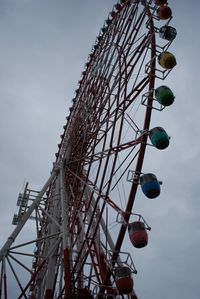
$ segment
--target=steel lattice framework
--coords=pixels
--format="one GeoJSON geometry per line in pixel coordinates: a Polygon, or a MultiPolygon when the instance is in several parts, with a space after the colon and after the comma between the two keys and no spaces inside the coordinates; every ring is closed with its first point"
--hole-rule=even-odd
{"type": "MultiPolygon", "coordinates": [[[[120,1],[114,8],[102,28],[86,64],[65,125],[51,175],[39,193],[30,189],[27,182],[23,193],[18,198],[19,214],[14,216],[13,223],[17,226],[0,252],[1,270],[1,298],[13,298],[10,289],[14,285],[18,290],[18,298],[63,298],[68,299],[72,298],[116,298],[118,294],[115,281],[115,268],[120,265],[127,265],[133,273],[137,272],[130,254],[123,243],[130,217],[140,216],[131,212],[135,199],[146,148],[152,110],[163,110],[154,103],[153,95],[156,78],[164,79],[170,71],[160,69],[157,65],[157,58],[160,53],[168,48],[171,42],[160,40],[157,36],[159,20],[156,13],[157,6],[151,1],[120,1]],[[131,183],[126,181],[129,168],[133,169],[131,183]],[[80,290],[88,290],[88,296],[81,295],[80,290]],[[32,218],[30,227],[27,231],[25,224],[32,218]]],[[[119,298],[133,298],[130,294],[119,298]]]]}

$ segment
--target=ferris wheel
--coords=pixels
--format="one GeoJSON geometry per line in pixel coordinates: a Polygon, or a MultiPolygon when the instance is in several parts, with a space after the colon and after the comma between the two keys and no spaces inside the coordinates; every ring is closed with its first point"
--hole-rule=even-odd
{"type": "Polygon", "coordinates": [[[113,8],[100,31],[81,76],[62,134],[51,175],[44,186],[40,191],[31,190],[27,183],[17,202],[20,211],[14,215],[13,223],[16,227],[0,251],[1,270],[0,283],[0,298],[12,298],[13,288],[18,290],[18,298],[72,299],[137,298],[134,289],[134,276],[137,272],[131,253],[124,243],[125,236],[129,235],[130,245],[140,249],[148,245],[148,236],[147,232],[150,228],[143,216],[132,209],[137,196],[137,189],[141,188],[145,197],[154,198],[160,195],[160,183],[155,174],[142,172],[142,168],[146,147],[151,146],[158,150],[164,150],[169,144],[169,136],[163,127],[150,127],[152,112],[160,113],[174,102],[174,95],[169,87],[159,83],[167,77],[176,64],[176,57],[168,50],[176,35],[176,29],[170,25],[172,18],[172,12],[166,1],[152,0],[141,1],[121,0],[113,8]],[[25,230],[28,221],[32,219],[30,232],[25,230]]]}

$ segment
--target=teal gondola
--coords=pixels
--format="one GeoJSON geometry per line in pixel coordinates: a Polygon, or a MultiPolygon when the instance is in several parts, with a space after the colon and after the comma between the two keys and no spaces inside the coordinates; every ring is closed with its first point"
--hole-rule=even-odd
{"type": "Polygon", "coordinates": [[[170,138],[166,132],[162,127],[155,127],[149,131],[149,137],[153,146],[160,150],[162,150],[168,147],[169,146],[169,142],[170,138]]]}

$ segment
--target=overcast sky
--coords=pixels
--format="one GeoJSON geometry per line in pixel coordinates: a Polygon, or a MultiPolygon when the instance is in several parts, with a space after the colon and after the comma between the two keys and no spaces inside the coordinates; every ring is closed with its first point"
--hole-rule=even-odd
{"type": "MultiPolygon", "coordinates": [[[[18,194],[22,189],[25,179],[34,188],[39,189],[47,179],[51,170],[57,148],[71,101],[86,60],[102,25],[115,1],[108,0],[0,0],[0,188],[1,192],[0,207],[0,247],[13,229],[11,223],[13,215],[17,210],[16,203],[18,194]]],[[[168,2],[173,10],[174,19],[172,24],[177,28],[178,35],[171,49],[176,56],[178,63],[167,82],[176,94],[175,104],[151,121],[165,127],[171,137],[170,147],[164,153],[152,151],[145,158],[144,167],[149,170],[151,163],[150,156],[157,160],[157,175],[163,182],[161,197],[153,202],[142,200],[143,214],[152,228],[149,246],[142,251],[134,252],[134,259],[139,272],[135,280],[135,288],[139,299],[189,299],[200,299],[200,197],[200,155],[199,126],[200,104],[199,89],[200,72],[199,51],[200,45],[199,36],[200,22],[199,17],[200,5],[198,0],[185,1],[172,1],[168,2]]],[[[138,200],[135,207],[139,209],[141,204],[138,200]]]]}

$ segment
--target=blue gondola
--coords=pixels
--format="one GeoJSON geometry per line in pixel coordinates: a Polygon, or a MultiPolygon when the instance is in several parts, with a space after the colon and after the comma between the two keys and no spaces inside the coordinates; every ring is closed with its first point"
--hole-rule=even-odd
{"type": "Polygon", "coordinates": [[[149,198],[155,198],[159,196],[160,194],[160,184],[157,179],[155,175],[151,173],[147,173],[149,174],[145,174],[140,177],[140,183],[143,193],[149,198]]]}

